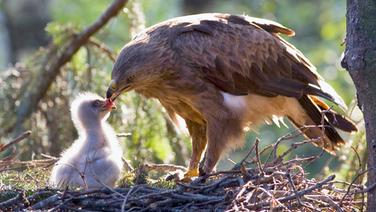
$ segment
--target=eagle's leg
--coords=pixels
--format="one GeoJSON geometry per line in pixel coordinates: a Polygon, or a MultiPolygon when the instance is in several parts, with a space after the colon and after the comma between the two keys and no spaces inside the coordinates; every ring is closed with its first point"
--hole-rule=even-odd
{"type": "Polygon", "coordinates": [[[186,121],[187,127],[191,136],[192,140],[192,153],[191,158],[188,169],[184,176],[184,179],[188,180],[192,177],[198,176],[199,174],[198,168],[201,157],[207,143],[206,134],[206,126],[187,120],[186,121]]]}

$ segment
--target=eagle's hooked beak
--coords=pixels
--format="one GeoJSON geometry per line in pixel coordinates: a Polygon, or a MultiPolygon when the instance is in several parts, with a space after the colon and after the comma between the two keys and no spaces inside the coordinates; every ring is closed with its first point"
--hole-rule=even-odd
{"type": "Polygon", "coordinates": [[[120,87],[115,80],[112,80],[110,83],[110,84],[106,93],[106,97],[107,99],[111,99],[113,101],[123,92],[125,92],[129,87],[130,89],[130,85],[127,85],[122,88],[120,88],[120,87]]]}
{"type": "Polygon", "coordinates": [[[117,88],[118,86],[115,80],[111,80],[111,81],[106,93],[106,97],[107,99],[111,99],[113,102],[119,94],[117,96],[116,94],[117,88]]]}

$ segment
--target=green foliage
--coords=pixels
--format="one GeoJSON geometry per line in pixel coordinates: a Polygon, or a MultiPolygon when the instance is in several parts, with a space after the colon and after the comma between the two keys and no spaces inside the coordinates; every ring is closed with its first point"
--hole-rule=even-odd
{"type": "Polygon", "coordinates": [[[160,188],[168,189],[172,189],[176,188],[176,183],[173,181],[168,181],[162,178],[159,178],[159,179],[152,182],[149,184],[153,186],[153,187],[160,188]]]}
{"type": "Polygon", "coordinates": [[[120,179],[117,184],[120,187],[131,187],[135,185],[136,184],[147,184],[157,188],[171,189],[176,187],[176,183],[173,181],[169,180],[169,181],[165,179],[165,176],[161,176],[160,174],[156,176],[149,176],[153,174],[151,173],[147,173],[141,170],[135,170],[135,172],[125,172],[120,179]]]}
{"type": "Polygon", "coordinates": [[[124,172],[121,177],[117,184],[120,187],[130,187],[134,186],[135,174],[132,172],[124,172]]]}
{"type": "Polygon", "coordinates": [[[51,5],[51,12],[52,18],[55,22],[67,24],[65,23],[72,23],[82,28],[86,27],[94,21],[104,10],[113,0],[99,0],[94,1],[78,0],[61,0],[59,1],[53,1],[51,5]]]}
{"type": "Polygon", "coordinates": [[[69,37],[72,36],[75,31],[78,31],[77,27],[74,27],[73,24],[68,23],[66,24],[62,24],[55,22],[50,22],[46,27],[45,29],[47,33],[53,37],[53,39],[52,40],[55,45],[60,46],[66,42],[69,37]]]}
{"type": "Polygon", "coordinates": [[[47,187],[48,180],[49,176],[49,170],[44,168],[31,167],[21,171],[4,171],[0,172],[0,182],[1,190],[8,190],[21,189],[29,191],[27,192],[31,192],[34,190],[42,188],[47,187]]]}

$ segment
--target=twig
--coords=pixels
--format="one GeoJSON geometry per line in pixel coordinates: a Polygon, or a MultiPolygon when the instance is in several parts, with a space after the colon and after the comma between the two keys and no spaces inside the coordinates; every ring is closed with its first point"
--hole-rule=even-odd
{"type": "Polygon", "coordinates": [[[337,212],[343,212],[343,209],[335,202],[328,196],[324,195],[309,195],[309,197],[313,198],[317,198],[327,203],[331,206],[335,208],[337,212]]]}
{"type": "Polygon", "coordinates": [[[30,136],[31,135],[31,131],[27,131],[23,133],[8,143],[8,144],[0,146],[0,152],[4,151],[5,150],[11,146],[17,143],[30,136]]]}
{"type": "Polygon", "coordinates": [[[257,138],[255,142],[255,149],[256,155],[257,165],[261,174],[264,175],[265,175],[263,168],[262,169],[260,158],[259,151],[258,147],[259,149],[259,144],[260,140],[257,138]]]}
{"type": "Polygon", "coordinates": [[[371,186],[369,186],[366,188],[359,191],[354,192],[356,193],[366,193],[370,192],[374,189],[376,188],[376,183],[372,184],[371,186]]]}
{"type": "Polygon", "coordinates": [[[0,203],[0,210],[3,211],[10,211],[9,208],[12,207],[17,206],[15,205],[20,204],[20,200],[22,205],[23,203],[28,200],[25,197],[25,192],[23,191],[19,193],[15,196],[15,197],[8,200],[0,203]]]}
{"type": "Polygon", "coordinates": [[[248,152],[244,158],[237,164],[232,168],[234,170],[239,169],[243,164],[246,160],[251,154],[255,148],[256,147],[256,143],[258,139],[259,138],[257,138],[254,145],[252,147],[248,152]]]}
{"type": "Polygon", "coordinates": [[[125,206],[127,202],[128,198],[133,191],[134,190],[136,190],[137,192],[138,188],[139,187],[132,187],[128,192],[125,197],[122,204],[121,209],[122,212],[126,211],[125,210],[125,206]]]}
{"type": "Polygon", "coordinates": [[[149,164],[151,163],[142,165],[144,170],[146,171],[150,171],[152,170],[160,172],[170,172],[179,170],[182,171],[186,171],[187,169],[185,167],[176,165],[168,164],[149,164]]]}
{"type": "MultiPolygon", "coordinates": [[[[295,199],[299,196],[302,196],[313,191],[313,190],[318,189],[327,183],[331,181],[335,178],[335,175],[331,175],[322,181],[318,182],[316,185],[303,190],[299,191],[295,194],[285,197],[276,199],[281,202],[285,202],[290,200],[295,199]]],[[[250,205],[250,208],[258,208],[264,206],[266,206],[270,203],[268,202],[262,201],[264,202],[261,202],[253,204],[250,205]]]]}
{"type": "Polygon", "coordinates": [[[115,136],[120,137],[129,137],[133,135],[130,133],[119,133],[115,136]]]}
{"type": "Polygon", "coordinates": [[[123,157],[122,160],[128,171],[134,171],[134,169],[129,161],[127,160],[123,157]]]}
{"type": "Polygon", "coordinates": [[[49,208],[50,204],[51,205],[60,199],[60,198],[59,194],[55,194],[31,206],[32,211],[33,210],[37,210],[45,208],[49,208]]]}
{"type": "Polygon", "coordinates": [[[59,158],[49,155],[41,153],[41,156],[46,157],[44,158],[52,159],[57,161],[59,158]]]}
{"type": "Polygon", "coordinates": [[[363,171],[357,174],[355,178],[353,180],[348,187],[346,194],[343,196],[339,204],[341,207],[342,205],[342,203],[345,198],[350,192],[352,186],[360,176],[366,173],[370,170],[374,169],[376,167],[370,167],[370,168],[363,171]]]}
{"type": "Polygon", "coordinates": [[[286,174],[287,179],[293,190],[293,191],[297,197],[298,203],[302,206],[304,206],[311,209],[311,210],[315,210],[315,208],[313,208],[310,206],[306,204],[302,201],[300,196],[298,194],[297,196],[298,192],[292,179],[289,170],[286,174]]]}
{"type": "Polygon", "coordinates": [[[103,43],[98,40],[94,38],[90,38],[88,42],[90,42],[88,43],[94,46],[103,52],[104,52],[107,57],[113,62],[115,62],[116,57],[115,53],[111,52],[113,51],[103,43]]]}

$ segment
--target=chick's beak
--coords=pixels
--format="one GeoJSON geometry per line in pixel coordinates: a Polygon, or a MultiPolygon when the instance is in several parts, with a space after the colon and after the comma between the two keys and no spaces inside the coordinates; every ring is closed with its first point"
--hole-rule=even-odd
{"type": "Polygon", "coordinates": [[[114,102],[109,98],[107,98],[104,103],[103,107],[105,110],[109,110],[116,109],[116,106],[114,102]]]}

